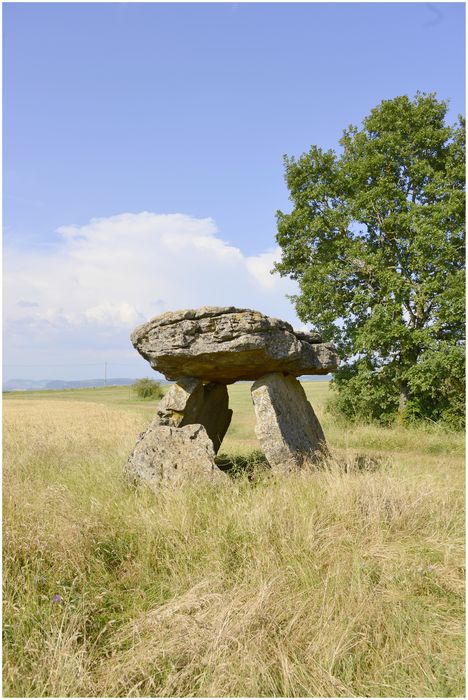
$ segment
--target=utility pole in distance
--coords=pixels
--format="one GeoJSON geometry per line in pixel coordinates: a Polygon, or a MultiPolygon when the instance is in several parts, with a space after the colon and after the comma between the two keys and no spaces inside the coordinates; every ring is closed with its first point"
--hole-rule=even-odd
{"type": "Polygon", "coordinates": [[[107,361],[105,361],[104,366],[105,364],[104,371],[104,386],[107,386],[107,361]]]}

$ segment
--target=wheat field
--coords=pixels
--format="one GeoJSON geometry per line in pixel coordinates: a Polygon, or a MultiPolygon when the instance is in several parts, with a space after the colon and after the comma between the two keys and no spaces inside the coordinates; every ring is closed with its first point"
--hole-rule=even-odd
{"type": "MultiPolygon", "coordinates": [[[[155,403],[135,399],[127,388],[9,394],[4,397],[3,549],[3,694],[8,697],[317,697],[457,697],[465,695],[464,641],[464,438],[433,426],[384,428],[340,423],[326,412],[327,382],[308,382],[304,386],[321,420],[334,457],[324,469],[274,478],[261,465],[248,476],[241,474],[217,486],[202,483],[156,492],[128,487],[122,476],[123,465],[138,433],[145,428],[155,410],[155,403]]],[[[248,384],[238,384],[229,389],[235,418],[221,450],[228,459],[252,462],[257,449],[248,384]]]]}

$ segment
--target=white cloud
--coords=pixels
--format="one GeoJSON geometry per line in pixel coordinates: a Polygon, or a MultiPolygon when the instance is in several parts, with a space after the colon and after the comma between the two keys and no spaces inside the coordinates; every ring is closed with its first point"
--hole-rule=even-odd
{"type": "Polygon", "coordinates": [[[125,302],[119,304],[107,302],[102,304],[86,309],[84,315],[87,320],[102,324],[117,326],[122,326],[135,325],[139,322],[141,323],[144,319],[134,306],[125,302]]]}
{"type": "Polygon", "coordinates": [[[104,337],[108,339],[109,350],[129,359],[134,351],[127,339],[133,326],[165,311],[209,305],[221,306],[230,305],[255,309],[297,324],[293,308],[286,295],[296,292],[295,283],[269,273],[280,251],[270,250],[256,256],[247,257],[236,247],[228,244],[219,237],[215,222],[211,218],[199,219],[181,214],[159,214],[143,212],[138,214],[126,213],[106,218],[93,219],[85,226],[63,226],[58,229],[57,245],[52,253],[8,247],[4,253],[5,273],[5,351],[15,353],[17,357],[30,353],[36,338],[41,340],[41,348],[48,337],[56,355],[60,355],[61,334],[68,339],[67,354],[75,338],[82,352],[86,349],[91,354],[104,337]],[[14,328],[14,333],[8,334],[8,327],[14,328]]]}
{"type": "Polygon", "coordinates": [[[246,258],[246,266],[248,271],[261,287],[265,289],[274,291],[278,284],[278,274],[272,275],[271,272],[275,262],[279,260],[280,256],[280,247],[252,257],[246,258]]]}

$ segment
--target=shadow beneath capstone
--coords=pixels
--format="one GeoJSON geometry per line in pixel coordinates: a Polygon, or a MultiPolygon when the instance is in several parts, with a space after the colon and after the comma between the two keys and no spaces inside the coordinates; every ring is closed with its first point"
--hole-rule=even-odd
{"type": "Polygon", "coordinates": [[[246,478],[250,481],[271,474],[271,468],[263,452],[256,450],[246,455],[240,454],[232,454],[222,453],[216,456],[215,462],[219,469],[234,479],[241,478],[246,478]]]}
{"type": "MultiPolygon", "coordinates": [[[[324,472],[352,474],[382,471],[388,471],[391,464],[386,456],[372,456],[365,454],[358,454],[346,457],[331,453],[328,457],[311,462],[305,459],[302,467],[297,470],[293,469],[290,474],[297,474],[298,472],[319,474],[324,472]]],[[[215,462],[218,468],[233,479],[247,479],[251,482],[261,482],[274,476],[266,457],[261,450],[255,450],[248,454],[241,454],[221,453],[215,457],[215,462]]]]}
{"type": "Polygon", "coordinates": [[[357,454],[351,461],[345,462],[345,471],[348,472],[354,471],[355,472],[369,472],[386,471],[390,468],[391,464],[387,456],[372,456],[365,454],[357,454]]]}
{"type": "Polygon", "coordinates": [[[365,454],[358,454],[345,456],[337,454],[333,454],[329,459],[324,461],[322,465],[326,470],[343,472],[347,474],[384,471],[388,471],[391,467],[391,463],[387,456],[378,455],[372,456],[365,454]]]}

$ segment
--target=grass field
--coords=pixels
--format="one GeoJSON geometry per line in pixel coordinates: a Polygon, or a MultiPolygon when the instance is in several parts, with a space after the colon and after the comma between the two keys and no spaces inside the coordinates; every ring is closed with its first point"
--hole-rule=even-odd
{"type": "MultiPolygon", "coordinates": [[[[145,428],[155,411],[155,403],[136,399],[127,387],[9,394],[4,396],[3,570],[4,574],[3,661],[3,694],[8,697],[101,696],[279,696],[458,697],[464,695],[464,437],[432,426],[422,428],[355,426],[339,422],[325,412],[328,383],[308,381],[304,387],[320,418],[335,459],[325,470],[273,478],[262,472],[252,480],[241,477],[220,485],[194,484],[157,493],[127,487],[121,470],[138,433],[145,428]]],[[[229,387],[234,419],[221,450],[229,456],[248,455],[258,448],[248,384],[229,387]]]]}

